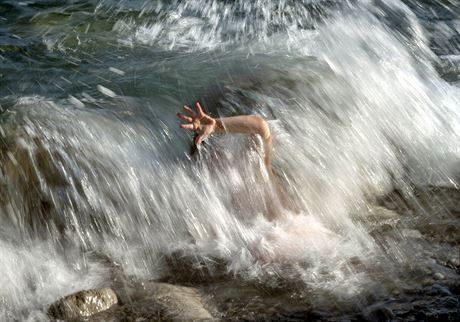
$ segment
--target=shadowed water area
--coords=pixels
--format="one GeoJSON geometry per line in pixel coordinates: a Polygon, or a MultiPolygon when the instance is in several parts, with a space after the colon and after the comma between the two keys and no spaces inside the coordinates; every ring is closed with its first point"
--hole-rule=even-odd
{"type": "Polygon", "coordinates": [[[49,321],[49,306],[58,299],[81,290],[112,287],[119,301],[106,311],[85,319],[91,321],[175,320],[173,311],[192,306],[192,317],[230,320],[419,321],[455,321],[460,319],[460,174],[460,3],[455,0],[432,1],[210,0],[30,0],[26,1],[0,0],[0,321],[49,321]],[[193,135],[180,129],[176,114],[184,103],[192,104],[198,99],[213,117],[258,113],[268,120],[273,136],[273,169],[287,196],[281,196],[268,178],[257,144],[243,135],[213,135],[194,156],[189,153],[193,135]]]}

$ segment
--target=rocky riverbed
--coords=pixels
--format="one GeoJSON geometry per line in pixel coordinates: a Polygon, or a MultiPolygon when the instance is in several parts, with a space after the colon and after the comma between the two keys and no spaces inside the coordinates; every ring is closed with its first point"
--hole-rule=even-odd
{"type": "MultiPolygon", "coordinates": [[[[389,281],[373,289],[364,290],[355,297],[347,299],[348,305],[341,299],[330,300],[323,303],[315,301],[328,294],[315,294],[315,290],[295,283],[296,268],[288,264],[278,268],[278,272],[284,272],[289,279],[279,275],[271,277],[271,281],[264,280],[247,282],[244,277],[227,273],[221,259],[215,259],[213,267],[200,267],[196,259],[175,254],[169,256],[170,274],[157,281],[151,280],[143,281],[125,275],[120,266],[107,257],[92,253],[112,272],[106,283],[107,289],[91,290],[64,298],[52,305],[48,312],[51,317],[87,321],[155,321],[160,320],[177,321],[190,320],[303,321],[307,320],[324,321],[433,321],[457,321],[460,317],[460,245],[459,214],[460,190],[453,188],[430,187],[425,189],[417,189],[408,194],[395,191],[369,205],[367,213],[358,218],[372,223],[368,228],[375,241],[380,245],[388,260],[395,262],[393,268],[398,274],[399,281],[389,281]],[[404,245],[404,249],[410,248],[412,253],[403,255],[415,258],[402,260],[394,250],[396,245],[404,245]],[[76,298],[85,298],[86,302],[80,299],[80,305],[76,304],[76,298]],[[88,305],[88,303],[103,303],[100,305],[88,305]]],[[[365,263],[352,258],[345,269],[357,272],[369,270],[365,263]]],[[[395,277],[394,272],[375,272],[395,277]]]]}

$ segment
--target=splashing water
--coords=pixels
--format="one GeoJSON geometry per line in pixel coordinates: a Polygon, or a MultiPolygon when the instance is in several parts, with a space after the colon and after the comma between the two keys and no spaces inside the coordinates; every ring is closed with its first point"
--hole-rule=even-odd
{"type": "MultiPolygon", "coordinates": [[[[361,306],[367,293],[377,298],[419,282],[420,274],[412,273],[429,269],[458,280],[458,273],[437,263],[459,252],[455,245],[407,237],[423,211],[401,219],[397,213],[374,206],[392,190],[413,198],[414,187],[457,187],[460,126],[457,58],[460,54],[458,7],[453,1],[436,8],[438,16],[430,17],[437,2],[421,5],[408,1],[215,1],[100,1],[52,1],[6,2],[0,6],[2,18],[0,43],[2,68],[1,161],[0,230],[1,268],[0,319],[46,319],[45,309],[54,299],[79,289],[101,286],[109,277],[108,270],[95,254],[103,254],[122,267],[126,274],[138,279],[185,278],[169,266],[176,256],[191,263],[187,270],[207,270],[209,281],[220,274],[246,282],[267,285],[296,283],[301,293],[316,295],[309,300],[314,306],[342,311],[361,306]],[[257,145],[243,136],[217,136],[210,138],[197,156],[188,156],[190,136],[179,129],[174,114],[182,105],[199,99],[214,116],[257,113],[268,118],[274,137],[274,169],[293,207],[286,207],[265,173],[257,145]],[[375,237],[375,226],[394,220],[403,223],[383,238],[375,237]],[[274,210],[279,219],[271,221],[266,218],[274,210]]],[[[458,225],[458,218],[448,217],[449,225],[458,225]]]]}

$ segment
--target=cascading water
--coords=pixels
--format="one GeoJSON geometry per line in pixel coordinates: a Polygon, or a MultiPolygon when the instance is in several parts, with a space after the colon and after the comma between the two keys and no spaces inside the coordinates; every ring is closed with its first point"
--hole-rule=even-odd
{"type": "MultiPolygon", "coordinates": [[[[0,320],[47,320],[46,309],[55,299],[79,290],[106,286],[114,266],[121,268],[126,279],[145,281],[153,279],[192,285],[213,296],[218,317],[240,319],[264,316],[274,304],[310,308],[318,319],[361,314],[377,303],[405,303],[429,297],[441,317],[458,312],[459,228],[458,208],[449,196],[457,191],[460,127],[460,90],[458,86],[460,47],[460,7],[457,1],[396,1],[186,0],[182,1],[42,0],[23,2],[5,0],[0,3],[0,132],[1,138],[0,233],[0,320]],[[241,135],[212,136],[195,156],[189,154],[191,135],[180,130],[175,114],[183,104],[200,100],[212,115],[260,114],[268,119],[274,136],[274,170],[287,195],[289,207],[267,176],[257,146],[241,135]],[[279,219],[268,220],[269,213],[279,219]],[[444,193],[430,194],[433,189],[444,193]]],[[[416,308],[407,304],[408,310],[392,308],[397,319],[409,318],[416,308]]]]}

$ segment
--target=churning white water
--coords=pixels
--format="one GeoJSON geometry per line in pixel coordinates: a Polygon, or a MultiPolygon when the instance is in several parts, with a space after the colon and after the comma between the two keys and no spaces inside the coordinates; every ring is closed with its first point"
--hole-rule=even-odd
{"type": "Polygon", "coordinates": [[[424,265],[413,257],[414,245],[394,244],[383,247],[370,235],[370,218],[375,212],[371,202],[392,190],[409,191],[412,186],[455,186],[460,158],[460,89],[440,77],[435,67],[440,59],[429,45],[429,33],[409,7],[401,1],[214,1],[100,1],[88,1],[92,7],[70,7],[74,15],[65,19],[45,10],[30,21],[30,28],[15,26],[22,38],[35,37],[46,47],[47,54],[65,57],[70,72],[62,75],[52,69],[37,82],[53,88],[49,95],[21,80],[25,96],[19,90],[3,96],[4,111],[1,116],[2,173],[0,207],[0,319],[46,319],[45,308],[58,297],[80,290],[104,285],[109,273],[97,254],[107,256],[130,276],[141,279],[156,279],[170,274],[167,257],[191,258],[189,270],[212,269],[217,261],[224,261],[224,275],[270,284],[274,279],[293,280],[318,294],[313,303],[325,303],[330,296],[347,302],[367,291],[384,294],[402,279],[402,267],[424,265]],[[282,201],[275,184],[268,179],[258,145],[242,135],[214,136],[193,156],[189,156],[190,135],[178,128],[175,112],[199,99],[212,115],[259,114],[268,119],[274,136],[274,170],[288,196],[288,202],[282,201]],[[360,262],[366,269],[354,270],[352,262],[360,262]],[[64,89],[55,95],[56,86],[64,89]],[[266,219],[274,214],[278,219],[266,219]]]}

